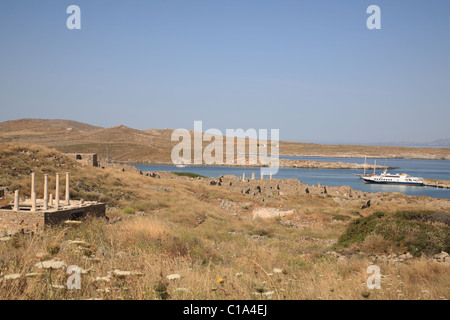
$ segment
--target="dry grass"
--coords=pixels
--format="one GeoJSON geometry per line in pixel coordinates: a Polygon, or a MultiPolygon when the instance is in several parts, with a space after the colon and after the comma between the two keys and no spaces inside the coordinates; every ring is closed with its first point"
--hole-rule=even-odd
{"type": "Polygon", "coordinates": [[[47,271],[36,277],[5,281],[0,285],[0,296],[4,299],[83,299],[92,298],[115,299],[161,299],[161,294],[155,290],[160,282],[165,283],[168,299],[265,299],[270,298],[259,293],[272,292],[270,299],[364,299],[363,294],[370,292],[368,299],[434,299],[449,298],[449,285],[448,266],[425,259],[414,260],[405,264],[378,263],[382,273],[381,290],[366,290],[366,268],[373,263],[365,257],[355,256],[342,263],[331,257],[324,255],[313,257],[306,255],[293,255],[291,250],[300,248],[284,242],[269,241],[260,243],[243,239],[235,239],[210,241],[202,240],[201,248],[211,247],[210,256],[195,251],[197,245],[192,235],[183,235],[186,251],[176,251],[176,244],[163,244],[169,241],[168,232],[165,227],[150,217],[139,218],[141,226],[132,217],[121,226],[107,225],[102,221],[90,221],[80,228],[68,230],[55,229],[47,230],[44,238],[21,239],[22,246],[15,248],[1,246],[2,267],[4,274],[34,272],[33,266],[38,260],[34,255],[50,241],[63,232],[64,236],[60,242],[62,249],[55,257],[92,271],[82,277],[82,290],[69,290],[50,285],[65,285],[68,275],[62,270],[47,271]],[[110,282],[105,283],[94,281],[96,277],[105,277],[108,271],[116,269],[140,271],[144,275],[140,277],[115,278],[110,282]],[[66,244],[68,239],[77,239],[89,241],[90,246],[87,252],[66,244]],[[99,262],[87,259],[89,252],[97,252],[101,249],[104,253],[99,262]],[[181,279],[167,280],[166,276],[173,273],[181,275],[181,279]],[[273,273],[274,268],[282,269],[282,273],[273,273]]]}
{"type": "MultiPolygon", "coordinates": [[[[368,257],[355,253],[343,262],[326,253],[333,248],[327,240],[337,240],[343,233],[349,222],[356,218],[357,205],[339,207],[327,197],[306,196],[273,198],[265,205],[287,209],[297,209],[296,213],[283,219],[296,222],[300,227],[290,227],[281,223],[280,219],[250,219],[252,208],[264,205],[244,195],[186,179],[156,179],[118,170],[80,167],[72,163],[73,198],[88,197],[100,197],[112,207],[108,217],[121,217],[122,221],[112,224],[100,219],[87,220],[79,228],[66,228],[59,226],[47,229],[41,233],[17,235],[9,241],[0,241],[0,277],[13,274],[22,274],[21,278],[14,280],[0,280],[0,298],[5,299],[230,299],[419,299],[450,299],[450,275],[448,266],[428,259],[416,259],[400,264],[377,262],[383,276],[380,290],[368,290],[365,285],[368,275],[365,270],[374,262],[368,257]],[[64,260],[67,265],[76,265],[88,272],[82,275],[82,289],[69,291],[65,286],[68,276],[64,270],[41,271],[33,266],[41,260],[35,254],[45,252],[50,258],[64,260]],[[219,207],[220,199],[252,203],[252,207],[234,216],[219,207]],[[143,276],[113,277],[111,281],[95,281],[97,277],[105,277],[111,270],[138,271],[143,276]],[[69,244],[69,240],[85,241],[88,245],[84,246],[69,244]],[[169,280],[165,277],[171,274],[179,274],[181,279],[169,280]],[[124,213],[123,208],[134,208],[135,214],[124,213]],[[25,273],[40,272],[35,277],[25,277],[25,273]],[[170,192],[157,191],[157,187],[170,188],[170,192]]],[[[15,159],[24,165],[15,169],[22,175],[13,177],[2,170],[2,181],[13,181],[21,188],[27,189],[27,172],[35,161],[27,155],[15,159]]],[[[39,180],[46,165],[56,171],[66,170],[46,164],[46,158],[37,153],[39,162],[34,168],[39,180]]],[[[382,247],[380,238],[372,238],[363,243],[365,250],[382,247]]],[[[55,151],[42,149],[42,155],[55,151]]],[[[378,204],[373,210],[380,210],[384,205],[378,204]]],[[[10,157],[4,156],[1,161],[7,162],[10,157]]]]}

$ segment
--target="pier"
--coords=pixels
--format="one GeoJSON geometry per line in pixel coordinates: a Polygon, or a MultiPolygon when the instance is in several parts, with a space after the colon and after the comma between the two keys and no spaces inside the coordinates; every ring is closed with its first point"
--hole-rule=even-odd
{"type": "Polygon", "coordinates": [[[425,179],[424,179],[424,186],[426,186],[438,188],[443,188],[450,189],[450,181],[444,180],[425,179]]]}

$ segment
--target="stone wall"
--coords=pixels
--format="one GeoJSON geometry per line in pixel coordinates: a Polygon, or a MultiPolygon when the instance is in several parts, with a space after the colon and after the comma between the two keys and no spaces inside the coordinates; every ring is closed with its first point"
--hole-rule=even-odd
{"type": "Polygon", "coordinates": [[[98,167],[98,165],[99,167],[97,154],[93,153],[92,154],[88,153],[65,153],[66,156],[77,161],[78,162],[84,165],[98,167]]]}
{"type": "Polygon", "coordinates": [[[91,205],[85,209],[85,214],[87,217],[104,218],[106,217],[106,205],[103,203],[98,203],[100,204],[91,205]]]}
{"type": "Polygon", "coordinates": [[[0,209],[0,236],[2,232],[8,234],[19,232],[23,230],[34,230],[38,229],[43,228],[44,224],[44,212],[36,212],[32,213],[28,211],[23,211],[15,212],[8,210],[0,209]]]}
{"type": "Polygon", "coordinates": [[[79,220],[88,217],[105,217],[106,208],[104,204],[94,204],[96,205],[91,205],[84,207],[75,208],[66,210],[61,210],[57,212],[45,212],[45,225],[53,225],[69,220],[79,220]]]}
{"type": "Polygon", "coordinates": [[[72,208],[53,212],[51,211],[39,211],[35,212],[25,211],[13,211],[5,207],[0,210],[0,233],[7,233],[7,234],[29,230],[33,231],[44,227],[58,224],[68,220],[79,220],[88,217],[105,217],[106,209],[105,204],[93,204],[85,207],[72,208]]]}

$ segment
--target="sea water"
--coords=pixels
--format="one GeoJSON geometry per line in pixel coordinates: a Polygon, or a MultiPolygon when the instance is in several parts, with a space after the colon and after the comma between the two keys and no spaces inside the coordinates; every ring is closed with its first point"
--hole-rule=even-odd
{"type": "MultiPolygon", "coordinates": [[[[356,174],[362,174],[363,170],[341,169],[313,169],[291,168],[280,168],[278,172],[273,178],[280,179],[296,178],[308,185],[316,185],[319,183],[326,186],[348,186],[356,190],[367,192],[398,192],[412,196],[425,196],[437,198],[450,198],[450,189],[444,189],[431,187],[402,185],[380,184],[367,184],[356,174]]],[[[429,179],[450,180],[450,160],[395,159],[376,159],[378,165],[386,165],[390,167],[395,167],[400,169],[389,170],[390,173],[406,173],[412,176],[421,177],[425,179],[429,179]]],[[[137,164],[134,166],[143,171],[152,171],[189,172],[198,174],[209,177],[218,177],[221,175],[235,175],[240,178],[244,172],[246,177],[250,178],[253,172],[255,172],[255,177],[260,179],[260,167],[254,167],[206,166],[187,166],[184,168],[178,168],[173,165],[163,165],[155,164],[143,165],[137,164]]],[[[281,159],[288,159],[337,162],[364,163],[364,159],[358,158],[286,157],[288,156],[280,156],[281,159]]],[[[367,158],[366,162],[373,165],[374,159],[367,158]]],[[[365,172],[373,172],[371,169],[365,172]]]]}

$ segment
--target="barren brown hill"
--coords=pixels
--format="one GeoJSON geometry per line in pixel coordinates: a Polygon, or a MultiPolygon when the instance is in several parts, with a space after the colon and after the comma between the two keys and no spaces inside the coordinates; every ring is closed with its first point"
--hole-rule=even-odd
{"type": "Polygon", "coordinates": [[[18,142],[18,141],[30,143],[34,143],[47,146],[57,146],[67,140],[78,140],[88,133],[101,129],[101,127],[94,126],[76,121],[55,119],[21,119],[0,123],[0,142],[18,142]]]}
{"type": "Polygon", "coordinates": [[[72,129],[80,131],[90,131],[95,130],[101,128],[101,127],[91,125],[71,120],[55,119],[21,119],[19,120],[14,120],[2,122],[0,125],[0,132],[4,133],[11,132],[17,132],[30,130],[34,130],[38,133],[42,132],[55,130],[65,130],[72,129]]]}
{"type": "Polygon", "coordinates": [[[298,156],[325,157],[341,157],[346,158],[350,157],[361,158],[365,156],[375,158],[405,158],[428,159],[450,159],[450,148],[433,148],[425,147],[421,148],[411,147],[387,146],[361,145],[325,145],[308,143],[286,142],[280,142],[280,154],[298,156]]]}
{"type": "MultiPolygon", "coordinates": [[[[101,159],[105,160],[108,155],[109,160],[135,162],[171,162],[171,152],[177,142],[171,142],[172,129],[161,129],[138,130],[121,125],[109,128],[104,128],[69,120],[22,119],[0,123],[0,142],[17,142],[37,144],[49,147],[53,147],[63,152],[82,152],[97,153],[101,159]]],[[[326,145],[292,142],[280,142],[280,155],[339,157],[359,157],[402,158],[445,159],[450,159],[450,148],[423,148],[383,146],[331,145],[326,145]]],[[[207,146],[210,142],[204,142],[203,147],[207,146]]]]}

